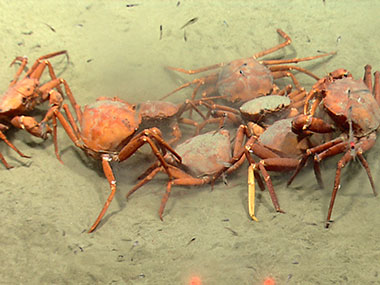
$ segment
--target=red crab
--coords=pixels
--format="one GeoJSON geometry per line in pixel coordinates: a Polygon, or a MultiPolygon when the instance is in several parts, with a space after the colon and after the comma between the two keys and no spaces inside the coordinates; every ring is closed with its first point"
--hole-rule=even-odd
{"type": "MultiPolygon", "coordinates": [[[[65,80],[61,78],[57,78],[55,74],[52,66],[48,59],[59,55],[65,54],[68,59],[67,50],[52,53],[39,57],[21,80],[18,79],[29,61],[26,57],[16,57],[11,65],[18,61],[22,62],[19,68],[5,93],[0,96],[0,137],[4,142],[18,153],[21,157],[29,157],[22,153],[10,142],[6,138],[3,132],[13,126],[20,129],[24,129],[34,136],[46,139],[51,130],[47,123],[51,118],[53,109],[61,106],[63,99],[63,93],[59,85],[63,84],[67,90],[68,86],[65,80]],[[35,106],[49,100],[50,107],[42,121],[39,124],[33,117],[29,116],[30,112],[35,109],[35,106]],[[40,83],[40,79],[46,67],[48,68],[51,80],[43,84],[40,83]],[[58,91],[54,90],[55,87],[58,91]]],[[[11,167],[0,153],[0,159],[7,168],[11,167]]]]}
{"type": "MultiPolygon", "coordinates": [[[[306,149],[319,144],[326,139],[325,135],[315,134],[304,137],[299,136],[292,131],[293,111],[288,109],[290,101],[299,103],[302,102],[295,98],[300,95],[304,96],[297,91],[289,98],[283,96],[271,95],[250,100],[240,107],[240,112],[246,123],[245,134],[248,138],[245,144],[245,148],[236,151],[236,156],[233,157],[228,166],[218,172],[213,178],[215,180],[223,173],[229,173],[238,167],[247,159],[250,164],[249,171],[249,209],[251,218],[256,220],[254,213],[254,207],[252,203],[254,199],[254,176],[258,182],[261,189],[264,190],[264,185],[261,178],[260,173],[263,177],[271,196],[274,207],[278,212],[282,212],[277,199],[268,171],[273,171],[277,172],[294,170],[298,165],[300,160],[306,149]],[[256,163],[252,155],[252,153],[262,159],[256,163]]],[[[321,179],[319,164],[316,162],[314,166],[315,175],[319,183],[321,179]]]]}
{"type": "MultiPolygon", "coordinates": [[[[253,174],[256,179],[261,189],[264,191],[265,187],[260,175],[261,174],[269,191],[272,202],[276,211],[281,213],[285,212],[281,209],[268,171],[282,172],[294,170],[297,166],[302,155],[309,144],[316,143],[308,137],[300,141],[298,137],[291,129],[292,118],[277,120],[263,132],[260,136],[252,135],[254,132],[251,128],[252,124],[250,121],[245,128],[246,136],[250,138],[246,142],[244,147],[236,151],[230,162],[226,166],[213,176],[214,181],[223,173],[227,174],[234,170],[242,164],[246,158],[250,165],[249,181],[248,182],[250,192],[254,187],[253,174]],[[262,160],[256,162],[252,155],[254,154],[262,160]]],[[[256,220],[253,209],[249,205],[251,219],[256,220]]],[[[319,168],[316,166],[315,171],[316,178],[319,179],[320,175],[319,168]]],[[[251,195],[248,196],[252,199],[251,195]]]]}
{"type": "MultiPolygon", "coordinates": [[[[241,144],[244,133],[241,129],[236,136],[233,152],[232,149],[230,135],[227,130],[220,130],[216,132],[214,131],[195,136],[176,146],[175,151],[182,157],[182,164],[178,164],[170,153],[165,156],[165,160],[168,164],[170,171],[174,178],[167,183],[167,189],[161,200],[161,205],[159,211],[159,217],[163,221],[163,213],[167,202],[171,192],[172,186],[188,186],[210,184],[213,180],[213,176],[221,170],[231,159],[231,152],[235,156],[237,151],[243,146],[241,144]]],[[[155,177],[157,173],[164,170],[162,163],[156,162],[143,173],[139,178],[143,179],[131,189],[127,195],[127,199],[131,195],[138,189],[155,177]]]]}
{"type": "Polygon", "coordinates": [[[252,99],[241,105],[239,109],[227,106],[215,104],[210,104],[202,100],[201,104],[205,106],[209,109],[208,118],[211,114],[212,117],[205,120],[197,126],[197,134],[207,125],[213,123],[219,123],[220,128],[224,125],[226,120],[232,122],[236,125],[240,125],[244,122],[253,122],[265,126],[271,125],[275,121],[287,117],[293,117],[299,114],[299,107],[304,105],[304,98],[306,94],[306,90],[296,90],[291,93],[291,86],[288,86],[288,91],[285,93],[280,93],[276,95],[269,95],[252,99]],[[286,95],[289,91],[290,93],[286,95]]]}
{"type": "Polygon", "coordinates": [[[251,57],[242,59],[235,60],[229,63],[221,63],[206,67],[194,70],[188,70],[180,68],[168,67],[169,69],[188,74],[195,74],[214,69],[221,68],[222,71],[196,79],[182,85],[163,97],[163,99],[182,89],[192,85],[196,85],[192,95],[193,101],[200,87],[206,84],[208,85],[202,95],[204,97],[216,92],[218,93],[217,98],[222,98],[232,103],[242,103],[257,97],[268,95],[278,88],[273,82],[275,78],[290,77],[298,90],[302,88],[295,77],[290,71],[295,70],[305,73],[319,81],[319,77],[300,67],[293,65],[282,65],[280,64],[297,63],[303,61],[307,61],[335,54],[335,52],[329,53],[303,58],[298,58],[279,60],[264,60],[258,61],[257,59],[283,48],[291,43],[291,38],[284,32],[280,29],[277,29],[278,34],[285,39],[285,42],[264,51],[255,54],[251,57]]]}
{"type": "Polygon", "coordinates": [[[182,114],[188,110],[194,109],[203,119],[207,119],[198,108],[199,101],[192,101],[186,100],[186,102],[178,105],[174,104],[170,102],[160,101],[149,101],[138,104],[137,111],[141,117],[142,121],[142,128],[159,127],[165,134],[165,129],[169,129],[171,131],[172,137],[168,142],[169,145],[172,145],[178,142],[182,136],[182,132],[179,126],[180,123],[192,126],[198,128],[198,123],[191,119],[187,118],[183,118],[182,114]]]}
{"type": "Polygon", "coordinates": [[[66,132],[75,145],[81,149],[89,156],[95,159],[102,161],[103,171],[109,183],[111,191],[105,204],[98,217],[88,232],[93,232],[97,227],[108,208],[116,192],[116,181],[110,165],[111,160],[120,162],[126,160],[132,155],[142,146],[147,143],[151,146],[153,152],[157,157],[171,179],[172,174],[169,170],[169,167],[163,157],[167,150],[173,153],[173,158],[180,162],[181,160],[180,156],[163,140],[161,132],[158,128],[145,129],[140,132],[137,132],[141,122],[141,115],[136,111],[136,106],[117,98],[109,98],[103,97],[99,98],[93,103],[85,106],[82,113],[70,91],[68,95],[71,103],[75,111],[79,127],[76,123],[66,103],[62,106],[66,113],[67,120],[57,108],[54,109],[53,123],[54,127],[53,132],[56,156],[61,161],[58,153],[58,149],[56,131],[56,118],[60,121],[66,132]]]}
{"type": "Polygon", "coordinates": [[[357,157],[365,169],[369,178],[374,194],[377,195],[369,166],[363,154],[374,146],[376,139],[376,132],[379,128],[380,124],[380,108],[378,102],[380,102],[380,73],[375,71],[375,81],[372,87],[371,66],[367,65],[365,69],[364,83],[362,80],[354,80],[349,72],[343,69],[336,70],[320,80],[312,89],[309,93],[305,108],[304,114],[294,120],[293,125],[293,130],[298,133],[329,132],[325,127],[329,125],[321,118],[314,117],[314,113],[318,111],[329,116],[336,126],[342,133],[340,136],[323,144],[308,150],[288,184],[290,184],[301,168],[305,165],[307,158],[313,155],[315,161],[320,161],[326,158],[340,153],[344,153],[343,157],[338,161],[337,167],[332,195],[326,221],[326,227],[329,227],[331,220],[331,216],[337,192],[340,187],[341,170],[347,163],[357,157]],[[312,99],[315,99],[311,107],[309,112],[309,106],[312,99]]]}

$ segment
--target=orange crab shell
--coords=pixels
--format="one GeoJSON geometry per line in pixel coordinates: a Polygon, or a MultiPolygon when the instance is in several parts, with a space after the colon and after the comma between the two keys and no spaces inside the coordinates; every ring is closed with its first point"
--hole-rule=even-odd
{"type": "Polygon", "coordinates": [[[273,151],[280,154],[285,154],[289,157],[297,157],[303,153],[303,150],[307,148],[303,141],[299,142],[296,134],[291,130],[291,125],[293,118],[288,118],[277,121],[266,129],[264,133],[259,136],[259,142],[267,147],[273,151]]]}
{"type": "Polygon", "coordinates": [[[291,102],[289,98],[285,96],[273,95],[268,95],[268,96],[256,98],[244,103],[239,109],[243,118],[248,121],[256,122],[256,123],[262,120],[267,116],[271,114],[277,117],[281,113],[280,111],[287,108],[291,102]]]}
{"type": "Polygon", "coordinates": [[[226,96],[226,99],[232,102],[244,102],[257,97],[264,96],[271,93],[273,86],[273,78],[269,69],[258,61],[252,58],[248,58],[234,61],[225,66],[220,73],[217,85],[218,91],[221,96],[226,96]]]}
{"type": "Polygon", "coordinates": [[[175,116],[178,112],[179,109],[178,106],[173,103],[169,102],[161,101],[148,101],[140,104],[140,113],[141,117],[147,120],[156,120],[168,118],[175,116]]]}
{"type": "Polygon", "coordinates": [[[189,171],[193,176],[198,177],[213,174],[224,168],[227,163],[231,160],[231,152],[230,135],[228,130],[221,130],[217,132],[213,131],[190,138],[183,143],[177,146],[175,150],[182,158],[182,164],[187,167],[189,171]]]}
{"type": "Polygon", "coordinates": [[[368,88],[361,80],[355,80],[351,78],[344,78],[335,81],[328,86],[323,102],[325,108],[336,123],[343,128],[348,129],[348,125],[347,118],[349,106],[352,105],[352,122],[355,136],[360,137],[367,135],[380,127],[380,109],[378,104],[368,88]],[[348,95],[348,90],[350,90],[350,101],[348,95]]]}
{"type": "Polygon", "coordinates": [[[141,116],[135,111],[136,107],[122,100],[114,98],[99,98],[96,102],[85,106],[82,117],[81,124],[81,136],[83,141],[87,147],[94,151],[119,151],[129,140],[138,128],[141,122],[141,116]]]}
{"type": "Polygon", "coordinates": [[[5,116],[10,115],[15,115],[22,114],[33,109],[39,102],[35,101],[32,95],[36,87],[37,87],[39,83],[38,79],[26,78],[24,80],[17,83],[13,87],[8,89],[3,95],[0,95],[0,113],[5,116]]]}

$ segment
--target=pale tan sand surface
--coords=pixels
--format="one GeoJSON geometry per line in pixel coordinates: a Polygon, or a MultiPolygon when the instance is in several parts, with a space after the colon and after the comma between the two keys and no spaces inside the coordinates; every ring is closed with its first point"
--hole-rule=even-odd
{"type": "MultiPolygon", "coordinates": [[[[338,157],[326,161],[321,165],[326,189],[318,189],[311,166],[305,169],[290,188],[285,188],[289,174],[273,175],[275,189],[285,214],[275,213],[267,191],[257,194],[257,223],[250,220],[247,207],[247,164],[229,178],[227,187],[219,180],[212,193],[209,187],[175,187],[166,208],[163,223],[158,219],[158,210],[167,180],[164,174],[141,189],[127,203],[125,195],[136,181],[136,177],[152,162],[152,157],[140,153],[114,168],[118,183],[118,192],[99,228],[92,234],[86,233],[100,211],[110,191],[99,164],[86,157],[70,140],[59,126],[59,143],[64,166],[56,160],[51,139],[44,142],[22,131],[11,131],[6,134],[18,148],[33,158],[23,159],[1,142],[0,150],[14,168],[9,171],[0,165],[0,284],[187,284],[192,275],[200,276],[204,284],[262,284],[265,277],[272,276],[278,284],[380,284],[380,199],[374,198],[365,172],[357,162],[347,166],[342,173],[342,187],[338,195],[333,214],[334,223],[328,231],[324,227],[338,157]]],[[[337,68],[348,68],[356,78],[361,78],[366,64],[371,63],[375,71],[380,69],[380,1],[274,1],[179,1],[136,1],[0,1],[0,92],[5,91],[16,70],[8,65],[17,56],[28,56],[31,63],[41,55],[64,49],[69,52],[71,64],[67,65],[63,58],[54,58],[52,62],[59,76],[67,80],[79,104],[91,103],[99,96],[117,96],[135,103],[159,98],[181,84],[195,77],[165,71],[164,66],[169,65],[187,68],[196,68],[249,56],[279,43],[281,39],[275,31],[280,27],[294,39],[292,45],[266,58],[288,58],[314,55],[321,51],[339,51],[332,59],[299,64],[321,76],[337,68]],[[186,41],[181,26],[196,16],[199,20],[186,28],[186,41]],[[160,24],[164,33],[160,41],[160,24]],[[136,7],[125,7],[138,2],[136,7]]],[[[366,155],[377,187],[380,183],[379,166],[379,143],[366,155]]],[[[181,102],[192,93],[190,88],[170,98],[173,102],[181,102]]],[[[301,74],[298,79],[309,89],[313,80],[301,74]]]]}

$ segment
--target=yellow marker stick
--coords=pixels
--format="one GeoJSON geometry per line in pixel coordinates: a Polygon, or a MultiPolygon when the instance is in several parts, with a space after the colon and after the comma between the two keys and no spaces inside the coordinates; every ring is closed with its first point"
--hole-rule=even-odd
{"type": "Polygon", "coordinates": [[[252,220],[257,221],[259,221],[258,220],[255,215],[255,187],[254,170],[254,166],[251,164],[250,163],[248,170],[248,204],[249,214],[252,219],[252,220]]]}

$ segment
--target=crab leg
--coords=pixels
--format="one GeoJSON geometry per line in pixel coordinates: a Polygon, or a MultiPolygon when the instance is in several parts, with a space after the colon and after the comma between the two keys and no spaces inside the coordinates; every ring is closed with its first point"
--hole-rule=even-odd
{"type": "MultiPolygon", "coordinates": [[[[299,82],[296,78],[291,72],[287,71],[276,71],[271,73],[274,79],[277,79],[286,77],[290,77],[290,78],[297,89],[300,90],[302,88],[299,82]]],[[[275,94],[274,92],[273,94],[275,94]]]]}
{"type": "MultiPolygon", "coordinates": [[[[233,149],[233,156],[229,164],[213,176],[212,185],[217,178],[224,173],[227,175],[233,172],[239,168],[244,162],[246,158],[245,156],[245,148],[253,145],[258,138],[254,136],[251,136],[250,132],[245,125],[240,125],[236,134],[235,139],[235,143],[233,149]],[[244,138],[248,136],[248,140],[244,143],[244,138]]],[[[258,172],[255,169],[254,174],[262,191],[265,190],[265,187],[258,172]]]]}
{"type": "MultiPolygon", "coordinates": [[[[289,71],[296,70],[305,74],[317,80],[319,80],[319,77],[314,74],[306,69],[296,66],[288,65],[290,66],[287,65],[283,66],[269,66],[269,69],[273,72],[285,71],[289,71]]],[[[300,89],[299,83],[297,81],[298,85],[295,83],[297,89],[300,89]]],[[[292,73],[293,77],[295,76],[292,73]]],[[[288,75],[287,75],[285,76],[290,76],[288,75]]],[[[279,78],[278,76],[277,78],[279,78]]]]}
{"type": "MultiPolygon", "coordinates": [[[[201,86],[205,84],[209,84],[213,82],[216,82],[218,78],[218,74],[212,74],[201,78],[195,79],[194,80],[183,84],[169,93],[159,99],[162,100],[163,100],[175,93],[185,88],[194,84],[196,84],[196,86],[193,91],[192,95],[192,99],[193,101],[196,96],[196,94],[198,90],[201,86]]],[[[183,69],[178,69],[170,67],[166,67],[173,70],[181,71],[183,69]]]]}
{"type": "Polygon", "coordinates": [[[232,172],[242,165],[245,159],[244,154],[244,146],[247,145],[251,145],[256,139],[257,138],[250,135],[248,128],[244,125],[240,125],[236,133],[235,137],[235,141],[233,149],[233,155],[231,159],[227,165],[213,175],[213,176],[211,181],[212,187],[217,178],[218,179],[223,173],[230,173],[232,172]],[[246,143],[244,145],[244,139],[245,137],[249,137],[246,143]]]}
{"type": "MultiPolygon", "coordinates": [[[[351,150],[349,149],[339,161],[337,165],[336,175],[335,177],[334,186],[331,198],[325,227],[328,228],[331,222],[331,216],[336,196],[337,193],[340,187],[340,181],[341,171],[344,166],[355,157],[351,155],[351,150]]],[[[367,151],[373,147],[375,143],[375,135],[372,135],[368,138],[362,138],[359,143],[359,151],[355,154],[358,156],[359,160],[365,169],[366,171],[372,187],[374,195],[377,196],[377,194],[370,170],[367,162],[363,156],[363,152],[367,151]]]]}
{"type": "Polygon", "coordinates": [[[266,60],[258,61],[262,64],[267,65],[282,64],[297,63],[305,61],[309,61],[320,58],[336,54],[336,52],[328,52],[330,53],[325,53],[320,55],[312,56],[301,58],[286,59],[278,60],[266,60]]]}
{"type": "Polygon", "coordinates": [[[79,143],[80,139],[79,141],[80,134],[79,129],[69,109],[67,104],[65,104],[61,107],[64,109],[67,117],[67,121],[64,117],[59,110],[58,107],[52,108],[53,115],[52,119],[53,129],[53,139],[56,157],[63,165],[63,162],[60,157],[58,150],[57,131],[57,117],[64,128],[69,137],[74,143],[77,147],[82,148],[82,145],[79,143]]]}
{"type": "Polygon", "coordinates": [[[293,86],[290,84],[286,85],[283,89],[279,90],[280,91],[276,94],[272,94],[274,95],[285,96],[289,96],[291,93],[293,86]]]}
{"type": "Polygon", "coordinates": [[[68,97],[72,105],[75,110],[78,117],[77,117],[80,122],[81,118],[81,112],[79,107],[76,103],[69,86],[65,80],[61,78],[57,78],[45,84],[40,87],[40,90],[42,94],[42,100],[45,101],[49,99],[49,105],[51,106],[47,113],[42,121],[43,122],[47,122],[51,118],[53,110],[52,109],[56,106],[60,107],[63,101],[62,92],[60,93],[51,89],[56,88],[62,84],[64,86],[66,94],[68,97]]]}
{"type": "MultiPolygon", "coordinates": [[[[22,157],[26,158],[30,158],[31,157],[24,154],[15,147],[6,137],[3,133],[4,132],[0,131],[0,139],[2,140],[10,147],[15,151],[22,157]]],[[[4,158],[0,153],[1,156],[1,160],[6,167],[7,169],[11,168],[7,162],[6,162],[4,158]]]]}
{"type": "Polygon", "coordinates": [[[201,104],[205,106],[209,109],[208,116],[212,115],[213,118],[209,118],[204,120],[201,124],[198,125],[196,132],[196,134],[200,134],[199,133],[206,125],[210,124],[219,123],[219,128],[223,127],[225,123],[226,119],[230,121],[234,124],[238,125],[242,123],[241,117],[240,116],[240,112],[236,109],[231,107],[220,105],[207,103],[203,100],[201,104]]]}
{"type": "MultiPolygon", "coordinates": [[[[153,145],[154,145],[151,139],[154,138],[158,143],[163,148],[168,150],[175,156],[179,163],[181,163],[181,158],[179,154],[167,143],[162,139],[161,132],[156,128],[152,128],[143,131],[132,139],[131,142],[134,140],[138,141],[137,144],[140,148],[142,142],[143,143],[148,142],[147,139],[149,139],[152,144],[153,145]]],[[[126,145],[120,152],[118,156],[119,157],[119,161],[122,161],[128,158],[132,155],[131,151],[134,152],[137,148],[133,147],[129,148],[126,145]]],[[[168,165],[163,161],[163,159],[162,155],[158,152],[156,156],[157,156],[164,165],[168,165]]],[[[158,150],[157,146],[156,149],[158,150]]]]}
{"type": "Polygon", "coordinates": [[[318,95],[322,95],[319,93],[322,91],[313,88],[308,94],[305,100],[304,111],[304,113],[305,115],[310,114],[312,117],[314,114],[316,109],[320,103],[322,99],[321,96],[317,96],[318,95]],[[314,101],[312,105],[311,109],[309,112],[309,107],[310,103],[309,103],[316,95],[317,97],[314,101]]]}
{"type": "Polygon", "coordinates": [[[125,160],[131,156],[138,149],[144,144],[147,143],[151,146],[153,152],[159,160],[169,176],[172,180],[172,175],[169,170],[168,164],[164,159],[158,148],[151,138],[153,138],[157,141],[159,145],[173,153],[180,163],[181,162],[181,158],[170,145],[165,142],[160,135],[160,131],[156,128],[150,128],[152,129],[145,130],[133,137],[131,141],[121,150],[118,156],[120,162],[125,160]]]}
{"type": "Polygon", "coordinates": [[[372,69],[371,65],[368,65],[368,63],[365,67],[365,71],[363,80],[366,85],[372,94],[373,91],[372,78],[372,69]]]}
{"type": "MultiPolygon", "coordinates": [[[[165,209],[166,204],[170,196],[172,185],[192,186],[197,185],[203,185],[211,182],[211,177],[195,178],[186,173],[180,169],[172,165],[168,165],[170,171],[173,175],[174,179],[168,182],[166,191],[162,198],[160,207],[159,212],[159,216],[162,221],[163,219],[163,213],[165,209]]],[[[130,195],[131,195],[137,190],[144,185],[150,181],[156,176],[159,171],[163,172],[164,170],[162,166],[160,166],[152,170],[150,166],[151,171],[147,175],[127,193],[126,198],[128,199],[130,195]]],[[[147,173],[148,171],[144,172],[147,173]]]]}
{"type": "Polygon", "coordinates": [[[116,180],[113,174],[109,161],[112,160],[109,156],[110,155],[102,155],[102,163],[103,171],[109,183],[111,190],[111,192],[104,205],[103,208],[98,216],[96,220],[88,232],[89,233],[93,232],[96,228],[100,222],[107,210],[110,204],[111,203],[116,192],[116,180]]]}
{"type": "MultiPolygon", "coordinates": [[[[64,51],[60,51],[52,53],[42,56],[36,60],[32,67],[28,70],[24,78],[33,78],[40,79],[41,76],[46,67],[47,65],[48,67],[50,76],[53,80],[57,78],[54,72],[54,70],[51,64],[47,59],[54,57],[59,55],[66,54],[68,61],[69,59],[68,54],[66,50],[62,50],[64,51]]],[[[10,84],[10,86],[12,86],[18,81],[19,77],[27,64],[28,60],[26,57],[17,57],[12,61],[11,66],[17,61],[21,61],[21,64],[18,70],[15,75],[14,79],[10,84]]],[[[56,86],[57,90],[61,93],[62,93],[60,86],[56,86]]]]}
{"type": "MultiPolygon", "coordinates": [[[[280,207],[278,201],[272,182],[266,168],[266,161],[265,163],[262,159],[259,163],[256,163],[250,153],[251,150],[249,146],[246,146],[245,151],[245,155],[250,165],[254,165],[254,170],[258,169],[262,175],[269,192],[272,202],[276,211],[278,212],[285,213],[280,207]]],[[[276,164],[280,165],[279,161],[276,161],[276,164]]]]}
{"type": "Polygon", "coordinates": [[[9,165],[2,154],[0,152],[0,160],[7,169],[10,169],[14,167],[10,165],[9,165]]]}
{"type": "Polygon", "coordinates": [[[200,100],[195,101],[191,100],[186,100],[185,103],[181,104],[179,108],[178,112],[176,116],[180,118],[184,112],[190,110],[190,112],[193,108],[198,114],[200,116],[205,120],[206,118],[204,114],[199,110],[198,106],[201,105],[202,105],[203,101],[202,99],[200,100]]]}
{"type": "MultiPolygon", "coordinates": [[[[300,171],[305,165],[307,160],[310,156],[315,155],[318,153],[322,153],[323,151],[331,149],[333,146],[338,145],[342,143],[344,139],[343,137],[340,137],[333,140],[320,145],[313,148],[308,149],[300,161],[295,171],[292,176],[287,183],[287,186],[289,186],[300,171]]],[[[321,161],[320,155],[314,159],[314,163],[319,163],[319,161],[321,161]]],[[[317,180],[320,186],[324,186],[320,183],[321,179],[317,176],[318,174],[316,173],[317,180]]]]}
{"type": "Polygon", "coordinates": [[[253,55],[253,58],[256,59],[272,53],[285,47],[291,44],[292,40],[291,39],[285,32],[280,29],[277,29],[277,33],[286,40],[284,42],[273,47],[264,51],[259,52],[253,55]]]}
{"type": "Polygon", "coordinates": [[[33,65],[26,74],[25,78],[26,77],[36,78],[40,78],[43,71],[47,64],[49,67],[50,65],[49,70],[50,74],[52,78],[53,79],[57,78],[56,77],[50,63],[47,59],[60,55],[65,54],[68,60],[70,59],[66,50],[62,50],[62,51],[55,52],[42,56],[37,59],[33,65]]]}
{"type": "Polygon", "coordinates": [[[80,107],[77,103],[74,97],[70,88],[66,82],[65,80],[63,83],[64,84],[66,93],[69,99],[70,103],[74,110],[78,121],[81,122],[82,120],[82,112],[80,107]]]}
{"type": "MultiPolygon", "coordinates": [[[[155,162],[155,164],[148,168],[144,173],[144,174],[139,176],[139,180],[140,179],[142,180],[139,182],[127,193],[126,197],[128,200],[130,196],[136,191],[144,185],[149,182],[161,171],[162,171],[162,165],[161,167],[158,163],[156,164],[155,162]]],[[[170,168],[171,168],[170,164],[169,167],[170,168]]]]}
{"type": "Polygon", "coordinates": [[[77,125],[73,116],[67,104],[64,104],[62,107],[65,112],[68,122],[69,120],[70,125],[72,128],[77,138],[81,137],[80,136],[80,131],[78,125],[77,125]]]}
{"type": "Polygon", "coordinates": [[[291,100],[292,101],[297,101],[303,99],[305,96],[306,90],[303,88],[300,89],[302,90],[295,90],[292,92],[288,94],[288,96],[291,100]]]}
{"type": "Polygon", "coordinates": [[[301,88],[301,90],[297,90],[289,94],[289,98],[291,99],[290,108],[294,108],[298,110],[300,107],[304,106],[305,102],[305,100],[306,92],[304,88],[301,88]]]}
{"type": "Polygon", "coordinates": [[[277,197],[276,193],[275,193],[273,185],[269,175],[266,169],[262,163],[261,162],[257,164],[257,166],[259,169],[263,177],[268,189],[272,202],[276,211],[278,212],[285,213],[283,210],[281,210],[277,197]]]}
{"type": "Polygon", "coordinates": [[[189,118],[183,118],[182,116],[184,112],[189,111],[190,117],[192,113],[192,110],[194,110],[205,120],[207,119],[206,118],[204,114],[200,111],[197,105],[201,105],[201,100],[195,101],[190,100],[186,100],[183,104],[179,105],[178,111],[176,115],[176,121],[171,125],[172,133],[173,138],[169,141],[168,142],[169,145],[172,145],[178,142],[182,136],[182,133],[180,127],[179,129],[179,124],[183,124],[191,126],[193,126],[197,131],[198,127],[198,122],[189,118]]]}
{"type": "MultiPolygon", "coordinates": [[[[226,166],[212,176],[211,185],[213,186],[216,179],[217,179],[224,173],[228,174],[233,172],[241,166],[244,162],[246,157],[251,165],[256,163],[249,157],[248,159],[246,151],[250,151],[251,148],[254,148],[258,145],[254,143],[257,139],[257,137],[251,135],[251,130],[244,125],[240,125],[236,133],[235,139],[235,143],[233,149],[233,158],[229,161],[228,166],[226,166]],[[243,144],[244,137],[248,137],[248,140],[243,144]]],[[[264,184],[256,168],[255,169],[254,174],[257,181],[262,192],[265,188],[264,184]]],[[[262,152],[269,157],[273,156],[274,157],[279,157],[268,149],[264,148],[262,152]]]]}
{"type": "Polygon", "coordinates": [[[66,112],[66,113],[70,113],[70,117],[68,115],[69,121],[68,123],[67,121],[60,111],[56,107],[53,111],[54,116],[53,117],[53,138],[55,150],[55,153],[58,160],[62,163],[63,163],[60,157],[58,150],[57,133],[57,128],[56,119],[57,117],[69,137],[77,147],[83,149],[83,147],[79,142],[79,138],[78,134],[75,130],[77,129],[76,123],[72,121],[72,116],[66,104],[64,104],[63,107],[66,112]],[[75,128],[72,126],[76,126],[75,128]]]}
{"type": "MultiPolygon", "coordinates": [[[[276,46],[261,52],[254,54],[253,57],[254,59],[265,56],[266,55],[274,52],[290,44],[291,40],[289,36],[284,32],[280,29],[277,29],[277,31],[286,41],[276,46]]],[[[194,74],[203,72],[214,69],[220,68],[226,65],[226,63],[220,63],[216,64],[201,68],[193,70],[187,70],[182,68],[178,68],[167,66],[168,69],[188,74],[194,74]]],[[[320,57],[322,56],[317,56],[320,57]]]]}
{"type": "Polygon", "coordinates": [[[10,67],[14,65],[13,64],[17,61],[19,61],[21,62],[20,66],[17,71],[15,75],[13,80],[9,85],[10,87],[16,84],[21,74],[25,68],[28,62],[28,58],[26,57],[17,57],[11,62],[10,67]]]}
{"type": "Polygon", "coordinates": [[[380,72],[378,71],[377,70],[374,74],[375,78],[375,80],[373,88],[373,92],[376,100],[380,107],[380,72]]]}
{"type": "Polygon", "coordinates": [[[211,177],[207,176],[208,177],[198,178],[194,178],[182,171],[182,176],[176,179],[172,180],[168,182],[166,191],[164,194],[162,198],[160,207],[159,212],[159,216],[161,220],[162,222],[163,220],[163,213],[165,209],[165,207],[170,195],[172,186],[192,186],[208,184],[211,180],[211,177]]]}
{"type": "Polygon", "coordinates": [[[224,66],[226,64],[224,63],[219,63],[217,64],[216,64],[209,66],[193,70],[189,70],[181,68],[177,68],[169,66],[165,67],[168,69],[179,72],[184,73],[191,75],[191,74],[195,74],[207,71],[214,69],[216,69],[224,66]]]}

